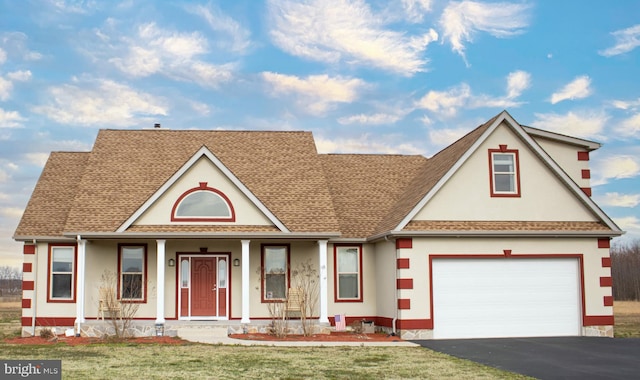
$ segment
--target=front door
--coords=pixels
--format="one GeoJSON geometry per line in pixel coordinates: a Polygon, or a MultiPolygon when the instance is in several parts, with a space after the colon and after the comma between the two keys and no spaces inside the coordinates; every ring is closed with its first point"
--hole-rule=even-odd
{"type": "Polygon", "coordinates": [[[180,318],[195,319],[227,319],[227,297],[228,275],[227,256],[211,255],[199,255],[189,256],[185,255],[180,258],[180,314],[180,318]]]}

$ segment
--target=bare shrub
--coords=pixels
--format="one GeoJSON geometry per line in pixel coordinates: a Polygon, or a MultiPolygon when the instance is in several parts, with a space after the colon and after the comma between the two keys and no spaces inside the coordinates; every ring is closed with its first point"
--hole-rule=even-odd
{"type": "Polygon", "coordinates": [[[319,275],[317,270],[310,259],[297,265],[291,272],[291,287],[301,289],[303,309],[301,313],[301,321],[304,337],[313,334],[314,321],[314,317],[319,296],[319,275]]]}
{"type": "MultiPolygon", "coordinates": [[[[104,303],[104,308],[108,311],[105,316],[113,329],[115,335],[115,339],[119,339],[126,338],[131,336],[131,329],[134,318],[140,306],[140,303],[134,302],[122,302],[118,297],[118,277],[114,272],[106,270],[101,277],[101,288],[107,292],[102,292],[105,298],[100,301],[104,303]]],[[[123,288],[128,289],[139,289],[142,285],[134,276],[130,283],[123,284],[123,288]]]]}
{"type": "Polygon", "coordinates": [[[51,339],[55,337],[55,335],[52,329],[48,327],[45,327],[40,329],[39,336],[44,339],[51,339]]]}
{"type": "Polygon", "coordinates": [[[640,239],[629,243],[621,243],[613,245],[610,252],[612,265],[611,270],[613,281],[613,295],[615,300],[640,300],[640,239]]]}

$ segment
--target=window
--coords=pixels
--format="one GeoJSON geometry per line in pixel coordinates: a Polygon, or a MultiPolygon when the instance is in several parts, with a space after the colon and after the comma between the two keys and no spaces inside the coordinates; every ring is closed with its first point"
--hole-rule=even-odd
{"type": "Polygon", "coordinates": [[[49,270],[50,276],[49,281],[48,302],[75,302],[75,279],[76,257],[76,250],[75,245],[70,245],[64,246],[57,245],[50,246],[49,265],[49,270]]]}
{"type": "Polygon", "coordinates": [[[335,274],[335,301],[362,301],[362,278],[361,274],[362,268],[362,259],[361,246],[357,245],[334,245],[334,252],[335,274]]]}
{"type": "Polygon", "coordinates": [[[146,302],[146,245],[119,245],[119,292],[121,300],[132,301],[146,302]]]}
{"type": "Polygon", "coordinates": [[[193,188],[187,191],[180,196],[174,205],[171,217],[171,221],[185,221],[189,222],[206,221],[235,221],[235,213],[230,201],[225,194],[218,190],[207,186],[207,182],[201,182],[199,187],[193,188]]]}
{"type": "Polygon", "coordinates": [[[262,295],[263,301],[278,300],[282,300],[286,299],[289,277],[289,245],[262,245],[262,282],[263,293],[262,295]]]}
{"type": "Polygon", "coordinates": [[[507,150],[505,145],[501,145],[499,150],[490,150],[489,153],[491,176],[490,174],[491,190],[491,197],[520,197],[520,191],[519,169],[518,154],[518,150],[507,150]]]}

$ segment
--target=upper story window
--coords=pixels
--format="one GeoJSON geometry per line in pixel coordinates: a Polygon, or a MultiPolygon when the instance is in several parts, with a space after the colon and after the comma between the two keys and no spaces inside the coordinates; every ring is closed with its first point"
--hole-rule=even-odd
{"type": "Polygon", "coordinates": [[[189,222],[204,221],[220,221],[231,222],[235,221],[235,213],[232,204],[225,194],[218,190],[207,186],[207,182],[200,182],[199,187],[193,188],[187,191],[180,196],[174,205],[171,217],[171,221],[185,221],[189,222]]]}
{"type": "Polygon", "coordinates": [[[49,255],[49,279],[48,302],[75,302],[75,284],[76,262],[76,250],[75,245],[51,245],[49,255]]]}
{"type": "Polygon", "coordinates": [[[518,150],[507,149],[507,145],[500,145],[500,149],[493,149],[489,150],[490,182],[492,197],[520,197],[520,184],[519,169],[518,150]]]}

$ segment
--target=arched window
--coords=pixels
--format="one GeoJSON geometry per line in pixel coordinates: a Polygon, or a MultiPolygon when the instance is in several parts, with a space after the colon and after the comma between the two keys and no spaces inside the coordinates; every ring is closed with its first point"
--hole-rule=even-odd
{"type": "Polygon", "coordinates": [[[207,182],[201,182],[199,187],[193,188],[182,194],[175,203],[172,210],[171,221],[226,221],[230,222],[235,221],[235,213],[232,204],[225,194],[218,190],[207,186],[207,182]]]}

